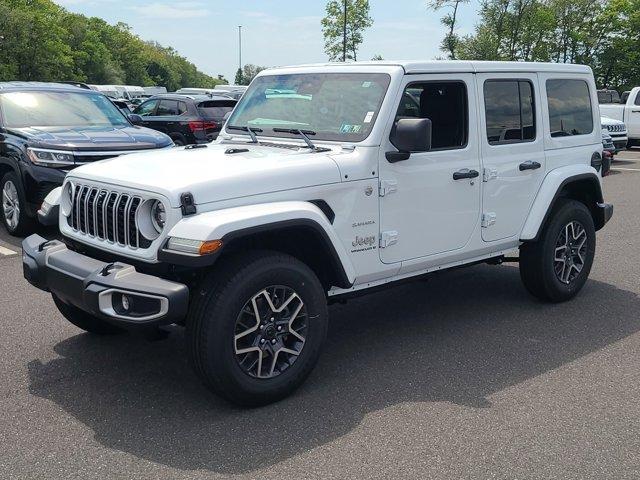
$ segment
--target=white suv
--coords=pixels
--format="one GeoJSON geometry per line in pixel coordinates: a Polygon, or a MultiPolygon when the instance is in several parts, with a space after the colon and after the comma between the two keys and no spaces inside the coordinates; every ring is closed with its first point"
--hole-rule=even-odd
{"type": "Polygon", "coordinates": [[[522,281],[530,293],[544,301],[562,302],[575,296],[587,280],[595,254],[596,234],[612,216],[613,207],[603,201],[601,184],[602,140],[596,90],[591,70],[586,66],[526,63],[439,62],[387,63],[320,64],[262,71],[240,101],[216,143],[114,159],[79,167],[68,175],[59,196],[59,220],[64,242],[32,236],[23,241],[24,276],[36,287],[51,292],[56,306],[70,322],[90,332],[107,335],[128,328],[176,323],[185,325],[188,350],[194,369],[211,389],[239,405],[258,405],[281,399],[302,383],[317,362],[327,329],[327,303],[401,280],[452,267],[481,262],[498,263],[518,247],[522,281]]]}

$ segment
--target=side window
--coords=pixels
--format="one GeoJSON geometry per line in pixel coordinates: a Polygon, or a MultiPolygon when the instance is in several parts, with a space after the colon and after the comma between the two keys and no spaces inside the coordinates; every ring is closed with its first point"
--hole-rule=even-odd
{"type": "Polygon", "coordinates": [[[546,81],[551,137],[559,137],[590,134],[593,130],[593,118],[591,100],[588,84],[584,80],[570,79],[551,79],[546,81]]]}
{"type": "Polygon", "coordinates": [[[493,145],[531,141],[535,139],[536,130],[535,123],[535,108],[532,82],[524,80],[517,80],[487,80],[484,85],[484,96],[487,137],[489,144],[493,145]]]}
{"type": "Polygon", "coordinates": [[[136,109],[135,113],[141,116],[148,116],[153,115],[155,109],[158,102],[157,100],[152,100],[142,104],[136,109]]]}
{"type": "Polygon", "coordinates": [[[467,144],[468,132],[468,109],[466,85],[462,82],[451,81],[449,82],[430,82],[410,84],[406,87],[397,110],[396,121],[401,118],[429,118],[432,123],[432,150],[462,148],[467,144]]]}
{"type": "Polygon", "coordinates": [[[178,114],[181,115],[186,114],[188,111],[187,106],[185,102],[180,102],[179,100],[178,105],[178,114]]]}
{"type": "Polygon", "coordinates": [[[157,116],[167,116],[178,115],[178,101],[174,100],[161,100],[157,110],[157,116]]]}
{"type": "Polygon", "coordinates": [[[636,106],[640,106],[640,92],[638,92],[635,99],[635,102],[634,102],[636,106]]]}

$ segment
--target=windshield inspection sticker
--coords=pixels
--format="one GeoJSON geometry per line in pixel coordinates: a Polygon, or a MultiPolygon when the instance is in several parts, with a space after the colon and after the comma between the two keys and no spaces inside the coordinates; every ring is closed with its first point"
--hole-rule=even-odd
{"type": "Polygon", "coordinates": [[[364,81],[366,82],[363,82],[362,87],[365,88],[369,88],[371,86],[372,82],[368,81],[364,81]]]}
{"type": "Polygon", "coordinates": [[[370,123],[372,120],[375,113],[376,112],[371,111],[367,113],[364,119],[364,123],[370,123]]]}
{"type": "Polygon", "coordinates": [[[355,133],[360,133],[362,129],[361,125],[342,124],[340,129],[340,133],[346,134],[355,133]]]}

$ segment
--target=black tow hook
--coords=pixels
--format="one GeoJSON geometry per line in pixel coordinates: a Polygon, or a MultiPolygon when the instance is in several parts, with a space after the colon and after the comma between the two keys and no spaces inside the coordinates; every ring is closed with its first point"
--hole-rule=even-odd
{"type": "Polygon", "coordinates": [[[116,266],[114,263],[110,263],[104,266],[100,273],[101,276],[106,277],[110,275],[116,268],[116,266]]]}

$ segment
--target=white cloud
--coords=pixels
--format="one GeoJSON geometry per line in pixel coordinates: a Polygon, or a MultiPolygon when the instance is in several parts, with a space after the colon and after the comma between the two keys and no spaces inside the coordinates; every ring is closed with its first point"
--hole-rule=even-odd
{"type": "MultiPolygon", "coordinates": [[[[208,16],[212,13],[200,2],[194,2],[168,3],[154,2],[148,4],[132,6],[128,7],[128,9],[150,18],[169,19],[174,19],[197,18],[208,16]]],[[[69,0],[72,1],[83,1],[81,0],[69,0]]]]}

